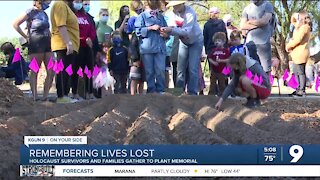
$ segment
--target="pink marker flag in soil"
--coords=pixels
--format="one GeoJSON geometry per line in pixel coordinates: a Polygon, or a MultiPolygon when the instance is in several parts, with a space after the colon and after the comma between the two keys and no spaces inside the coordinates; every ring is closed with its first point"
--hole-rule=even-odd
{"type": "Polygon", "coordinates": [[[48,71],[49,70],[53,68],[54,66],[54,64],[51,56],[47,67],[48,71]]]}
{"type": "Polygon", "coordinates": [[[33,72],[37,73],[39,70],[39,66],[35,57],[33,57],[32,61],[30,63],[29,67],[33,72]]]}
{"type": "Polygon", "coordinates": [[[64,69],[64,65],[62,60],[61,58],[58,64],[59,70],[59,71],[63,71],[64,69]]]}
{"type": "Polygon", "coordinates": [[[87,74],[89,70],[87,66],[85,66],[84,73],[87,74]]]}
{"type": "Polygon", "coordinates": [[[54,63],[53,70],[57,75],[60,71],[59,66],[58,68],[58,63],[56,60],[54,63]]]}
{"type": "Polygon", "coordinates": [[[77,72],[78,75],[83,78],[83,71],[81,67],[80,66],[77,72]]]}
{"type": "Polygon", "coordinates": [[[284,81],[288,79],[289,77],[289,73],[287,69],[286,69],[282,78],[284,81]]]}
{"type": "Polygon", "coordinates": [[[227,66],[225,67],[224,68],[222,72],[225,76],[226,74],[226,76],[230,74],[231,70],[231,68],[227,66]]]}
{"type": "Polygon", "coordinates": [[[259,80],[259,84],[262,85],[263,83],[263,78],[260,74],[259,80]]]}
{"type": "Polygon", "coordinates": [[[98,73],[99,75],[100,69],[97,65],[95,65],[93,71],[92,75],[94,76],[92,77],[97,77],[98,73]]]}
{"type": "Polygon", "coordinates": [[[246,71],[246,76],[250,79],[251,79],[253,75],[251,71],[249,70],[246,71]]]}
{"type": "Polygon", "coordinates": [[[319,92],[320,81],[320,77],[318,76],[316,76],[315,81],[315,88],[316,92],[319,92]]]}
{"type": "Polygon", "coordinates": [[[270,72],[270,85],[272,86],[274,82],[274,78],[272,74],[270,72]]]}
{"type": "Polygon", "coordinates": [[[20,49],[18,48],[17,47],[12,61],[12,63],[14,63],[20,61],[21,59],[20,49]]]}
{"type": "Polygon", "coordinates": [[[253,79],[253,83],[255,84],[258,84],[259,80],[259,78],[257,74],[256,73],[253,79]]]}
{"type": "Polygon", "coordinates": [[[90,78],[91,80],[92,74],[90,70],[89,69],[88,72],[86,74],[89,80],[90,78]]]}
{"type": "Polygon", "coordinates": [[[291,77],[287,84],[288,84],[288,86],[294,89],[298,89],[296,88],[300,85],[299,84],[294,74],[294,72],[291,76],[291,77]]]}
{"type": "Polygon", "coordinates": [[[68,74],[70,76],[73,74],[72,65],[71,63],[65,70],[68,74]]]}

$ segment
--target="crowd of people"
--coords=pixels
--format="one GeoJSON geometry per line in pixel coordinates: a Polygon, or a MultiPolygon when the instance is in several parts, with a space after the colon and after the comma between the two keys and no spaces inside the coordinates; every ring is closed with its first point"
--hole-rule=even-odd
{"type": "MultiPolygon", "coordinates": [[[[114,93],[142,94],[144,81],[147,85],[147,93],[154,93],[165,94],[169,80],[169,70],[172,69],[174,87],[181,89],[181,93],[193,95],[203,94],[204,84],[201,62],[202,58],[206,55],[210,69],[210,82],[209,95],[215,95],[221,97],[216,105],[217,110],[228,96],[242,95],[248,98],[246,106],[251,107],[259,105],[261,99],[265,99],[271,94],[271,86],[269,78],[272,66],[271,38],[275,29],[275,17],[272,4],[264,0],[252,0],[243,11],[239,28],[234,26],[232,17],[229,13],[220,19],[220,11],[216,6],[209,9],[209,19],[201,30],[195,10],[184,1],[146,0],[143,4],[142,0],[132,0],[129,6],[125,5],[120,8],[119,18],[115,23],[113,28],[108,25],[109,15],[108,9],[100,8],[99,19],[96,23],[90,13],[90,1],[80,0],[54,1],[50,14],[51,23],[45,11],[49,6],[51,0],[34,0],[33,7],[25,11],[14,23],[14,27],[27,41],[29,59],[35,58],[40,65],[43,61],[47,67],[51,57],[54,61],[62,60],[64,67],[72,67],[73,74],[71,76],[65,71],[60,72],[56,75],[57,103],[64,103],[80,101],[78,80],[81,75],[78,70],[85,70],[84,83],[85,99],[92,99],[102,96],[103,90],[87,72],[93,72],[96,66],[109,72],[102,75],[98,78],[108,78],[109,73],[115,81],[114,88],[114,93]],[[248,77],[248,72],[260,78],[257,82],[248,77]],[[19,27],[23,22],[27,22],[26,32],[19,27]],[[172,6],[174,11],[169,10],[172,6]]],[[[290,53],[293,61],[293,71],[300,85],[292,95],[305,96],[306,79],[305,70],[307,60],[310,56],[308,46],[312,25],[310,18],[305,10],[292,15],[291,22],[295,28],[292,37],[286,46],[286,50],[290,53]]],[[[47,68],[47,75],[44,86],[43,100],[46,100],[55,74],[52,69],[47,68]]],[[[37,89],[37,73],[31,71],[30,83],[34,101],[38,100],[37,89]]],[[[0,48],[6,54],[13,54],[12,50],[6,50],[6,45],[0,48]]]]}

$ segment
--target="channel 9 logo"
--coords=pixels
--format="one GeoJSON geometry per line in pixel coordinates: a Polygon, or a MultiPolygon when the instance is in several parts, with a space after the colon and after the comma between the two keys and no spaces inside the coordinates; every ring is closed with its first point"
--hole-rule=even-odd
{"type": "Polygon", "coordinates": [[[20,168],[20,176],[50,176],[48,177],[54,176],[54,166],[50,165],[42,166],[44,165],[21,165],[20,168]]]}

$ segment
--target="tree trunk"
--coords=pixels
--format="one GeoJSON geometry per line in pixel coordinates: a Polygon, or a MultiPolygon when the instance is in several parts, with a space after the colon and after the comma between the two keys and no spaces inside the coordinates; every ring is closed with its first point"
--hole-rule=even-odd
{"type": "Polygon", "coordinates": [[[275,45],[278,55],[280,62],[280,74],[283,74],[284,70],[289,68],[289,56],[285,49],[286,42],[284,38],[281,35],[279,38],[279,42],[275,43],[275,45]]]}

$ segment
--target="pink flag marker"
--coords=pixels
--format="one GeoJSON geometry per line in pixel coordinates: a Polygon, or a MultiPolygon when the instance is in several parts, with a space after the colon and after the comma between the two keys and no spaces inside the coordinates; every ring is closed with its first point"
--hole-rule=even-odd
{"type": "Polygon", "coordinates": [[[274,78],[272,74],[270,72],[270,85],[272,86],[274,82],[274,78]]]}
{"type": "Polygon", "coordinates": [[[33,72],[37,73],[39,70],[39,66],[35,57],[33,57],[32,61],[30,63],[29,67],[33,72]]]}
{"type": "Polygon", "coordinates": [[[70,76],[73,74],[72,65],[71,63],[65,70],[68,74],[70,76]]]}
{"type": "Polygon", "coordinates": [[[319,92],[320,81],[320,77],[318,76],[316,76],[315,81],[315,88],[316,92],[319,92]]]}
{"type": "Polygon", "coordinates": [[[88,72],[86,74],[89,80],[90,78],[91,80],[92,74],[90,70],[89,69],[88,72]]]}
{"type": "Polygon", "coordinates": [[[49,70],[53,68],[54,66],[54,64],[51,56],[47,67],[48,71],[49,70]]]}
{"type": "Polygon", "coordinates": [[[87,66],[85,66],[84,73],[87,74],[89,70],[87,66]]]}
{"type": "Polygon", "coordinates": [[[53,68],[52,68],[55,73],[58,74],[60,71],[58,66],[58,62],[56,61],[55,60],[54,64],[53,68]]]}
{"type": "Polygon", "coordinates": [[[97,65],[96,65],[95,64],[92,75],[95,77],[97,77],[98,73],[99,75],[100,69],[97,65]]]}
{"type": "Polygon", "coordinates": [[[83,71],[81,67],[80,66],[77,72],[77,74],[81,77],[83,77],[83,71]]]}
{"type": "Polygon", "coordinates": [[[257,74],[256,73],[253,79],[253,83],[255,84],[258,84],[259,80],[259,78],[257,74]]]}
{"type": "Polygon", "coordinates": [[[295,77],[294,73],[293,73],[289,81],[288,82],[288,86],[294,89],[298,89],[296,88],[300,85],[299,84],[296,78],[295,77]]]}
{"type": "Polygon", "coordinates": [[[231,70],[231,68],[227,66],[225,66],[222,72],[223,74],[227,76],[228,75],[230,74],[231,70]]]}
{"type": "Polygon", "coordinates": [[[12,61],[12,63],[14,63],[20,61],[21,59],[20,49],[18,48],[17,47],[12,61]]]}
{"type": "Polygon", "coordinates": [[[289,77],[289,73],[287,69],[286,69],[282,78],[284,81],[288,79],[289,77]]]}
{"type": "Polygon", "coordinates": [[[63,71],[64,69],[64,65],[62,60],[61,58],[58,64],[59,71],[63,71]]]}
{"type": "Polygon", "coordinates": [[[262,75],[260,75],[259,80],[259,84],[262,85],[263,83],[263,79],[262,75]]]}
{"type": "Polygon", "coordinates": [[[250,79],[251,79],[253,75],[251,71],[249,70],[246,71],[246,76],[250,79]]]}

